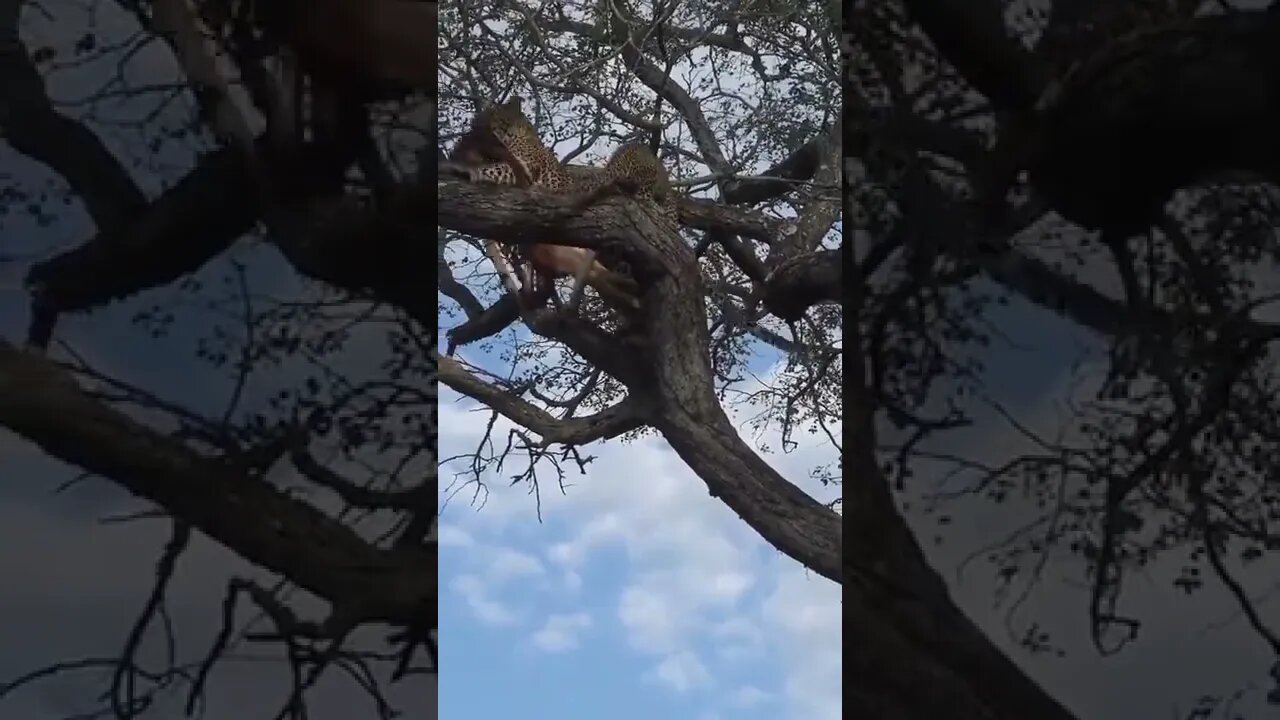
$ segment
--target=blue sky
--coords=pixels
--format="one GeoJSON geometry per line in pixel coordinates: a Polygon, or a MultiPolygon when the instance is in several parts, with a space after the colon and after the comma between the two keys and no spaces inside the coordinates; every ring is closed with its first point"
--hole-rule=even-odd
{"type": "MultiPolygon", "coordinates": [[[[704,486],[658,438],[648,437],[626,444],[613,440],[583,449],[597,458],[584,476],[572,471],[564,496],[546,479],[542,491],[542,523],[527,487],[489,476],[482,508],[471,504],[471,487],[458,488],[451,465],[441,468],[442,503],[447,501],[441,520],[440,716],[459,719],[501,717],[517,711],[532,720],[547,718],[786,718],[822,720],[839,718],[840,619],[839,586],[808,572],[770,547],[722,504],[709,497],[704,486]]],[[[465,453],[474,448],[489,417],[473,402],[441,387],[441,457],[465,453]]],[[[831,447],[812,442],[787,455],[765,456],[781,471],[819,499],[830,500],[839,489],[814,487],[807,469],[836,459],[831,447]]],[[[502,361],[472,345],[458,351],[465,360],[505,374],[502,361]]],[[[767,377],[779,356],[771,351],[754,357],[750,370],[767,377]]]]}

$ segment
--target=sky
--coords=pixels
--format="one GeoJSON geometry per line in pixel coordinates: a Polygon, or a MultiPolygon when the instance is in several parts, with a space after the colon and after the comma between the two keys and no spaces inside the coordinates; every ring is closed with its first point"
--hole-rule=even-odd
{"type": "MultiPolygon", "coordinates": [[[[582,475],[572,466],[563,495],[555,486],[553,468],[542,465],[540,505],[525,483],[511,484],[508,477],[524,465],[484,476],[486,492],[476,497],[467,476],[467,455],[476,451],[491,416],[483,406],[441,386],[439,419],[441,458],[460,457],[441,466],[440,717],[466,720],[517,715],[531,720],[610,717],[627,720],[643,718],[833,720],[841,716],[841,642],[840,585],[813,574],[772,548],[721,502],[709,496],[704,482],[691,472],[662,439],[651,435],[632,442],[604,441],[579,449],[595,458],[582,475]]],[[[796,450],[761,455],[785,477],[822,502],[831,502],[839,491],[810,479],[810,469],[839,460],[833,446],[801,431],[796,450]]],[[[733,114],[757,99],[759,89],[724,72],[722,93],[710,92],[709,64],[694,68],[681,64],[671,74],[691,86],[708,114],[733,114]]],[[[459,348],[456,356],[501,377],[522,373],[503,354],[527,329],[508,329],[490,348],[479,342],[459,348]]],[[[737,392],[747,394],[776,374],[783,355],[757,343],[737,392]]],[[[776,449],[783,445],[776,433],[757,434],[744,427],[748,416],[727,407],[749,445],[776,449]]],[[[458,277],[469,277],[478,254],[457,242],[448,249],[458,277]]],[[[441,295],[440,333],[460,322],[454,302],[441,295]]],[[[686,157],[677,169],[668,158],[667,167],[681,177],[704,176],[707,170],[686,157]]],[[[605,141],[572,162],[599,163],[615,149],[605,141]]],[[[751,137],[719,137],[727,153],[750,144],[751,137]]],[[[561,159],[577,148],[572,139],[551,146],[561,159]]],[[[492,436],[503,439],[512,425],[499,419],[492,436]]],[[[554,368],[562,348],[536,361],[554,368]]],[[[485,277],[485,303],[494,301],[492,277],[485,277]]],[[[664,140],[674,143],[685,128],[677,123],[664,140]]],[[[474,272],[493,274],[492,265],[479,261],[474,272]]],[[[771,157],[742,172],[763,171],[771,157]]]]}
{"type": "MultiPolygon", "coordinates": [[[[483,506],[473,505],[466,491],[447,498],[441,529],[440,677],[394,687],[393,698],[412,720],[438,717],[451,719],[491,718],[788,718],[822,720],[839,717],[840,588],[774,551],[719,503],[659,439],[647,438],[628,444],[610,442],[588,448],[598,459],[561,495],[548,484],[542,495],[542,521],[525,489],[491,477],[483,506]]],[[[1026,506],[963,499],[947,507],[955,521],[942,529],[919,498],[936,479],[927,477],[909,491],[908,518],[963,609],[1014,659],[1083,720],[1183,717],[1199,695],[1247,691],[1239,705],[1251,720],[1269,717],[1260,700],[1269,656],[1220,587],[1186,598],[1171,589],[1174,560],[1150,568],[1128,585],[1127,605],[1145,621],[1139,639],[1118,656],[1102,659],[1088,646],[1079,566],[1056,561],[1044,586],[1014,614],[1014,629],[1039,621],[1069,650],[1065,658],[1029,657],[1012,641],[1004,606],[994,607],[995,573],[979,560],[960,569],[967,555],[1007,533],[1026,506]]],[[[100,480],[57,491],[76,471],[48,459],[26,442],[0,430],[0,668],[0,683],[49,662],[116,653],[148,591],[168,528],[162,521],[110,522],[145,507],[100,480]]],[[[173,289],[162,289],[61,323],[57,335],[104,370],[212,413],[225,399],[230,384],[192,362],[192,347],[210,319],[189,306],[181,333],[164,341],[141,341],[128,319],[142,306],[190,299],[173,289]]],[[[1075,360],[1101,352],[1095,339],[1049,314],[1016,301],[990,319],[1016,343],[993,348],[987,372],[994,392],[1033,426],[1052,429],[1061,400],[1075,384],[1075,360]]],[[[184,659],[199,659],[216,634],[226,578],[257,572],[223,549],[197,536],[175,580],[169,603],[184,659]]],[[[240,662],[219,666],[210,689],[209,717],[265,717],[282,702],[282,665],[247,654],[240,662]]],[[[47,682],[0,701],[0,717],[15,720],[52,720],[86,708],[107,680],[99,670],[47,682]]],[[[41,258],[82,241],[90,226],[74,202],[51,227],[40,227],[13,212],[0,219],[0,255],[36,253],[41,258]]],[[[232,257],[248,263],[255,289],[285,293],[298,291],[291,276],[270,250],[245,244],[201,271],[211,287],[229,271],[232,257]]],[[[473,448],[487,416],[443,387],[440,402],[442,457],[473,448]]],[[[20,342],[27,323],[22,264],[0,264],[0,338],[20,342]]],[[[947,442],[986,456],[1008,456],[1019,443],[1007,425],[985,417],[947,442]]],[[[316,720],[340,720],[368,715],[367,699],[337,676],[318,688],[316,720]]],[[[833,491],[808,485],[808,468],[833,460],[829,447],[804,444],[789,455],[765,455],[784,475],[823,500],[833,491]]],[[[8,148],[0,138],[0,181],[38,192],[56,179],[8,148]]],[[[173,149],[132,169],[141,184],[152,193],[190,158],[173,149]]],[[[1247,577],[1265,618],[1276,621],[1272,567],[1260,565],[1247,577]]],[[[90,122],[121,157],[130,157],[131,132],[108,122],[90,122]]],[[[51,86],[53,96],[68,102],[84,95],[87,80],[65,72],[51,86]]],[[[29,9],[28,37],[67,41],[29,9]]],[[[183,698],[174,695],[143,718],[173,719],[183,698]]],[[[751,368],[766,379],[778,358],[761,353],[751,368]]],[[[1114,291],[1111,277],[1094,266],[1084,276],[1114,291]]],[[[472,362],[499,364],[469,346],[459,352],[472,362]]],[[[156,68],[143,62],[132,70],[145,79],[156,68]]],[[[456,468],[444,467],[439,477],[446,490],[456,468]]],[[[778,448],[775,437],[750,440],[778,448]]],[[[60,13],[70,2],[43,5],[60,13]]],[[[117,21],[99,14],[98,28],[117,21]]]]}
{"type": "MultiPolygon", "coordinates": [[[[448,718],[502,717],[518,710],[532,720],[559,718],[772,718],[834,720],[840,716],[840,586],[808,571],[770,547],[720,502],[708,496],[704,485],[660,439],[648,437],[631,443],[601,442],[582,449],[596,458],[583,476],[572,470],[563,496],[544,475],[540,523],[534,498],[523,484],[512,486],[501,477],[487,477],[487,493],[475,504],[459,463],[441,466],[441,569],[441,716],[448,718]],[[502,692],[493,692],[493,677],[503,677],[502,692]]],[[[441,457],[475,449],[489,418],[474,402],[442,387],[440,402],[441,457]]],[[[810,467],[835,460],[833,449],[807,439],[792,454],[765,456],[776,469],[815,497],[829,502],[834,492],[807,479],[810,467]]],[[[767,378],[772,369],[763,355],[752,368],[767,378]]],[[[464,348],[460,352],[468,361],[496,363],[464,348]]],[[[509,425],[500,421],[494,433],[503,438],[509,425]]],[[[759,438],[779,448],[777,437],[759,438]]]]}

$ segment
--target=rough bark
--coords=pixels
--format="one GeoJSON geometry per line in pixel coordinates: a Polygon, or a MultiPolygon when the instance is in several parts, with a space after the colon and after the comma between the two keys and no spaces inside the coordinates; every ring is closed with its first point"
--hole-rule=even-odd
{"type": "MultiPolygon", "coordinates": [[[[659,227],[639,205],[619,197],[573,214],[574,201],[523,190],[503,190],[444,180],[437,185],[439,224],[455,231],[517,243],[539,241],[552,229],[561,243],[599,248],[622,244],[643,287],[643,318],[637,341],[625,355],[617,352],[619,341],[584,323],[545,313],[532,318],[531,329],[560,342],[627,386],[635,417],[597,436],[613,437],[641,422],[654,427],[707,486],[709,492],[734,510],[771,545],[827,578],[840,581],[840,517],[777,473],[738,435],[716,395],[711,367],[702,275],[691,249],[677,236],[659,227]]],[[[582,419],[551,425],[545,420],[530,425],[529,411],[517,397],[487,386],[456,365],[446,364],[440,380],[460,392],[482,400],[497,411],[555,441],[570,431],[560,425],[582,419]]]]}

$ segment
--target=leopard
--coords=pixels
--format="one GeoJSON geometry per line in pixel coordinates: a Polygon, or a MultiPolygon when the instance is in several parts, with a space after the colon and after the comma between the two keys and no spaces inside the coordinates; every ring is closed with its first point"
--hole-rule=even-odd
{"type": "MultiPolygon", "coordinates": [[[[522,98],[514,96],[505,102],[494,105],[477,113],[467,134],[458,140],[472,159],[482,158],[488,162],[470,165],[469,173],[471,181],[502,185],[531,186],[551,192],[566,193],[574,191],[577,185],[573,177],[563,167],[553,152],[542,143],[532,123],[524,113],[522,107],[522,98]]],[[[455,159],[465,163],[468,158],[460,158],[455,146],[455,159]]]]}
{"type": "Polygon", "coordinates": [[[532,123],[523,112],[521,97],[515,97],[477,113],[467,134],[460,138],[454,152],[454,159],[470,166],[470,181],[504,185],[529,186],[559,194],[589,194],[619,183],[628,185],[638,197],[651,201],[664,211],[665,217],[674,217],[675,199],[666,168],[646,145],[638,142],[626,143],[615,150],[603,168],[561,164],[555,154],[541,142],[532,123]]]}
{"type": "MultiPolygon", "coordinates": [[[[465,163],[470,160],[469,176],[472,181],[502,185],[530,186],[539,191],[580,196],[579,206],[585,207],[613,187],[624,186],[638,198],[657,206],[661,220],[673,228],[677,220],[676,203],[666,168],[652,151],[642,143],[627,143],[616,149],[602,168],[562,164],[553,152],[542,143],[532,123],[523,112],[521,97],[513,98],[477,113],[468,132],[455,147],[454,158],[465,163]]],[[[578,276],[569,305],[575,306],[583,281],[596,288],[607,303],[616,307],[639,308],[634,293],[635,283],[622,263],[614,264],[615,270],[601,265],[593,252],[547,244],[536,244],[525,248],[526,259],[544,276],[539,291],[545,292],[550,278],[570,274],[578,276]]]]}
{"type": "MultiPolygon", "coordinates": [[[[601,174],[594,181],[598,188],[608,184],[622,184],[630,186],[636,197],[650,202],[657,206],[664,220],[670,225],[675,225],[677,218],[677,207],[676,196],[671,185],[670,177],[664,165],[645,143],[629,142],[617,148],[606,163],[601,174]]],[[[594,184],[589,180],[583,185],[594,184]]],[[[596,190],[591,187],[584,190],[596,190]]]]}
{"type": "MultiPolygon", "coordinates": [[[[512,186],[528,186],[540,191],[561,194],[575,193],[584,185],[584,177],[570,172],[540,140],[532,123],[523,112],[521,99],[517,96],[478,112],[468,132],[459,138],[450,158],[466,166],[472,182],[512,186]]],[[[608,268],[599,262],[594,251],[537,242],[521,249],[522,258],[513,258],[515,264],[528,263],[534,272],[527,279],[526,296],[554,296],[553,278],[569,275],[578,277],[571,305],[577,302],[582,281],[596,288],[604,302],[626,313],[638,309],[637,289],[633,280],[624,272],[608,268]]]]}

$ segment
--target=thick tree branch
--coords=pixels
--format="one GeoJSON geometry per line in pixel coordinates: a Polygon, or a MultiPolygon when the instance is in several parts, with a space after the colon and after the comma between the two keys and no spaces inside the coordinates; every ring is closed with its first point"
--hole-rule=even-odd
{"type": "Polygon", "coordinates": [[[63,177],[84,204],[99,231],[115,230],[134,217],[144,205],[145,197],[124,168],[87,127],[54,111],[45,90],[44,82],[19,39],[18,26],[19,11],[23,3],[19,0],[0,0],[0,135],[17,151],[49,167],[63,177]]]}
{"type": "Polygon", "coordinates": [[[798,231],[793,221],[781,220],[768,217],[754,210],[732,207],[716,201],[685,197],[680,197],[679,202],[680,221],[683,225],[695,229],[713,232],[720,231],[752,238],[771,245],[778,242],[779,238],[785,238],[798,231]]]}
{"type": "Polygon", "coordinates": [[[721,196],[722,203],[730,205],[740,204],[748,206],[776,198],[790,191],[795,187],[795,183],[788,181],[801,181],[811,179],[819,164],[826,135],[820,135],[801,146],[777,163],[760,173],[761,179],[738,179],[728,185],[721,196]]]}
{"type": "Polygon", "coordinates": [[[656,226],[633,220],[627,224],[642,237],[632,240],[663,270],[652,278],[653,288],[644,296],[650,375],[642,385],[630,384],[631,393],[646,393],[656,405],[654,424],[681,458],[706,483],[710,494],[719,497],[774,547],[823,576],[838,582],[840,577],[840,517],[778,474],[740,437],[717,397],[709,356],[710,338],[707,327],[702,276],[695,256],[678,236],[658,230],[656,226]]]}
{"type": "Polygon", "coordinates": [[[375,488],[346,478],[317,460],[303,447],[294,447],[289,454],[290,460],[299,473],[313,483],[333,491],[348,505],[368,509],[388,509],[409,510],[415,508],[425,492],[434,492],[434,483],[429,479],[420,484],[403,489],[391,490],[375,488]]]}
{"type": "Polygon", "coordinates": [[[334,614],[352,622],[383,622],[409,626],[436,613],[436,553],[434,547],[383,549],[375,547],[339,521],[259,479],[234,471],[234,466],[200,454],[90,397],[63,371],[46,360],[0,341],[0,425],[27,439],[53,457],[109,479],[138,496],[150,500],[258,566],[280,574],[334,605],[334,614]]]}
{"type": "Polygon", "coordinates": [[[151,287],[161,286],[197,269],[251,229],[256,221],[256,200],[237,181],[243,177],[240,160],[231,151],[223,150],[204,155],[192,171],[158,198],[125,227],[103,233],[72,250],[33,266],[28,274],[27,282],[40,287],[50,303],[60,311],[75,311],[88,309],[151,287]]]}
{"type": "MultiPolygon", "coordinates": [[[[49,110],[42,82],[26,61],[15,30],[0,59],[0,69],[14,73],[14,92],[5,92],[12,111],[1,116],[23,118],[15,148],[61,169],[95,214],[99,235],[76,249],[30,268],[28,278],[34,297],[28,342],[38,347],[46,347],[59,313],[88,309],[150,287],[160,286],[197,269],[250,229],[263,213],[263,169],[257,162],[262,145],[252,137],[204,45],[194,17],[183,3],[166,1],[155,6],[154,24],[182,61],[197,89],[214,90],[196,93],[207,116],[217,119],[216,128],[235,140],[234,150],[224,149],[206,155],[182,181],[145,210],[140,196],[127,192],[112,160],[86,139],[49,110]],[[64,155],[70,146],[77,150],[74,162],[64,155]],[[86,159],[93,172],[82,170],[86,159]],[[94,212],[99,197],[103,209],[94,212]],[[68,146],[67,135],[78,145],[68,146]]],[[[311,152],[300,155],[311,166],[286,168],[303,183],[288,182],[292,194],[278,199],[298,198],[321,188],[332,189],[351,158],[311,152]]],[[[5,4],[3,20],[15,20],[17,10],[5,4]]]]}
{"type": "Polygon", "coordinates": [[[1024,113],[1032,108],[1048,80],[1048,70],[1038,58],[1024,49],[1008,32],[1004,19],[1005,3],[1001,0],[903,0],[911,17],[920,27],[946,61],[999,110],[1024,113]]]}
{"type": "Polygon", "coordinates": [[[782,319],[797,322],[811,306],[820,302],[840,303],[843,297],[843,274],[844,264],[841,251],[836,249],[809,252],[783,260],[770,273],[765,282],[764,306],[770,312],[782,319]]]}
{"type": "MultiPolygon", "coordinates": [[[[573,199],[528,190],[497,188],[443,179],[437,183],[439,222],[442,226],[472,235],[519,243],[552,241],[600,250],[615,244],[640,250],[649,257],[650,267],[667,265],[660,254],[644,253],[645,243],[636,241],[636,224],[647,222],[626,209],[625,200],[601,203],[575,215],[573,199]]],[[[746,263],[747,274],[769,282],[770,309],[775,306],[794,318],[815,301],[839,300],[842,269],[834,253],[807,253],[802,256],[781,255],[771,280],[752,263],[746,263]]],[[[778,244],[791,243],[798,232],[797,224],[770,219],[757,212],[727,207],[708,201],[685,199],[680,204],[681,221],[689,226],[752,235],[765,235],[778,244]]],[[[515,307],[497,307],[472,321],[485,324],[486,335],[499,331],[515,320],[515,307]]],[[[468,326],[465,334],[456,335],[456,345],[480,332],[468,326]]]]}
{"type": "MultiPolygon", "coordinates": [[[[1044,214],[1044,204],[1031,205],[1019,211],[1011,229],[1002,228],[1003,236],[994,236],[996,230],[988,228],[975,204],[954,199],[933,180],[915,185],[916,192],[903,198],[909,223],[902,224],[896,232],[911,234],[920,246],[932,244],[976,264],[989,279],[1033,304],[1058,314],[1103,336],[1118,337],[1132,328],[1128,310],[1121,299],[1111,297],[1087,283],[1073,277],[1067,271],[1055,269],[1039,259],[1010,245],[1010,237],[1015,231],[1029,226],[1044,214]]],[[[1159,308],[1149,308],[1145,322],[1152,330],[1168,330],[1176,327],[1174,317],[1159,308]]],[[[1237,331],[1248,337],[1270,337],[1274,332],[1274,325],[1249,320],[1237,331]]],[[[790,298],[783,296],[784,305],[775,312],[787,312],[785,302],[790,298]]],[[[896,239],[887,237],[885,242],[891,246],[896,239]]]]}
{"type": "Polygon", "coordinates": [[[510,293],[504,293],[498,300],[475,316],[470,316],[467,321],[448,330],[446,334],[448,341],[447,355],[452,355],[456,348],[497,334],[520,319],[520,310],[516,296],[510,293]]]}
{"type": "Polygon", "coordinates": [[[1091,57],[1066,81],[1058,101],[1046,110],[1028,161],[1032,184],[1060,214],[1081,225],[1126,235],[1141,232],[1157,223],[1174,191],[1214,174],[1228,171],[1251,172],[1273,181],[1280,179],[1280,141],[1273,129],[1280,118],[1280,48],[1274,40],[1280,27],[1280,13],[1241,11],[1187,22],[1132,37],[1091,57]]]}
{"type": "MultiPolygon", "coordinates": [[[[240,152],[222,148],[203,155],[190,172],[122,227],[104,232],[75,248],[30,268],[27,280],[37,291],[37,306],[33,314],[31,340],[40,347],[45,345],[58,313],[87,310],[149,288],[162,286],[196,270],[255,227],[260,215],[260,204],[247,179],[249,175],[240,152]]],[[[318,153],[310,154],[306,145],[303,156],[313,159],[309,167],[296,168],[305,184],[293,188],[302,195],[331,187],[349,159],[318,153]]],[[[57,138],[44,139],[56,144],[57,138]]]]}
{"type": "MultiPolygon", "coordinates": [[[[486,237],[519,243],[548,242],[551,236],[563,235],[566,244],[599,250],[606,249],[611,243],[626,242],[630,230],[624,226],[617,214],[609,211],[615,202],[602,202],[579,213],[575,205],[575,198],[568,195],[554,195],[534,190],[505,188],[446,179],[437,181],[438,224],[446,228],[478,237],[486,237]]],[[[425,200],[427,191],[423,187],[421,199],[425,200]]],[[[406,202],[414,201],[406,195],[406,202]]]]}
{"type": "Polygon", "coordinates": [[[485,308],[472,292],[455,278],[445,256],[447,245],[445,241],[446,231],[442,228],[437,228],[437,282],[441,293],[453,300],[461,307],[470,321],[483,313],[485,308]]]}
{"type": "Polygon", "coordinates": [[[638,79],[669,103],[684,119],[699,150],[699,154],[710,170],[720,177],[721,189],[735,171],[726,158],[700,106],[679,84],[674,81],[660,68],[647,59],[632,42],[625,42],[621,49],[622,56],[638,79]]]}
{"type": "Polygon", "coordinates": [[[724,204],[750,206],[776,198],[794,189],[795,183],[789,181],[803,181],[813,179],[822,163],[824,153],[830,145],[830,138],[841,138],[841,132],[836,122],[837,127],[820,134],[802,145],[786,157],[771,167],[761,172],[759,179],[737,179],[724,190],[721,199],[724,204]]]}
{"type": "Polygon", "coordinates": [[[846,157],[863,158],[876,144],[885,144],[895,147],[907,147],[950,158],[967,168],[978,167],[988,155],[984,139],[976,132],[918,115],[906,106],[877,107],[871,113],[865,99],[854,98],[850,92],[845,99],[847,106],[844,119],[853,121],[848,125],[843,140],[846,157]]]}
{"type": "Polygon", "coordinates": [[[560,341],[593,365],[627,385],[632,397],[646,399],[645,421],[657,428],[680,457],[706,483],[710,494],[721,498],[771,545],[827,578],[840,581],[840,517],[778,474],[738,434],[717,398],[709,356],[710,345],[701,272],[693,252],[679,236],[660,227],[639,204],[627,199],[612,199],[572,215],[573,200],[530,191],[491,188],[443,180],[438,183],[439,224],[468,234],[529,243],[550,235],[560,242],[598,248],[620,243],[643,290],[639,345],[629,352],[619,352],[619,341],[579,320],[557,316],[531,324],[535,331],[560,341]]]}
{"type": "Polygon", "coordinates": [[[393,200],[385,209],[349,196],[335,199],[323,199],[313,202],[305,212],[299,213],[298,231],[280,232],[272,239],[298,272],[359,295],[369,295],[402,308],[424,328],[435,328],[437,303],[434,285],[423,278],[431,278],[429,269],[438,254],[429,241],[429,234],[417,208],[408,211],[401,200],[393,200]]]}
{"type": "MultiPolygon", "coordinates": [[[[812,176],[814,189],[809,195],[797,221],[798,231],[790,244],[794,251],[806,252],[816,248],[831,231],[842,209],[841,197],[837,190],[840,186],[843,168],[842,141],[842,123],[837,120],[823,137],[819,161],[812,176]]],[[[774,251],[780,249],[775,245],[774,251]]]]}
{"type": "MultiPolygon", "coordinates": [[[[853,481],[846,484],[844,513],[851,531],[844,539],[843,556],[846,592],[843,617],[855,641],[846,647],[846,670],[854,680],[852,715],[877,719],[928,720],[940,717],[1070,720],[1074,717],[992,644],[989,638],[956,606],[939,574],[931,567],[917,539],[896,506],[887,478],[883,476],[877,452],[876,403],[865,383],[866,360],[862,353],[847,354],[845,383],[848,393],[845,415],[850,441],[846,448],[846,471],[853,481]]],[[[856,294],[847,310],[857,316],[864,311],[856,294]]],[[[855,324],[851,341],[856,348],[864,345],[855,324]]]]}

